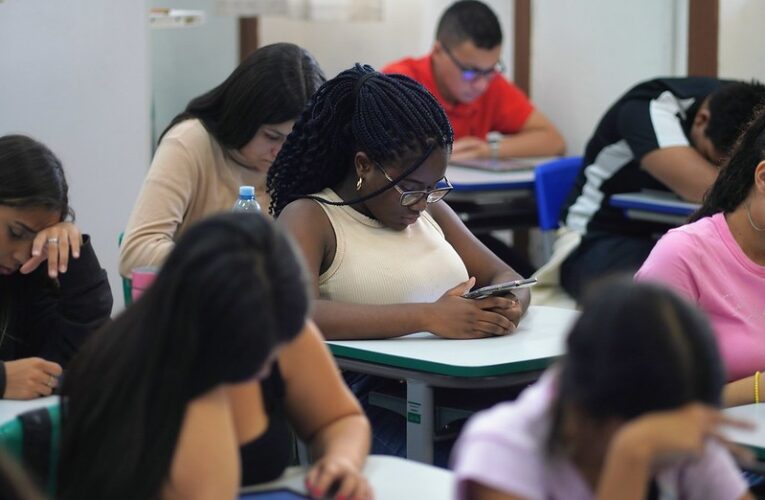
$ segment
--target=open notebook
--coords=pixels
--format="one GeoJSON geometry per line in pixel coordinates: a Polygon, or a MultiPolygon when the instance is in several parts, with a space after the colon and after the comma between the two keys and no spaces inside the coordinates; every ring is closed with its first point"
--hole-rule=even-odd
{"type": "Polygon", "coordinates": [[[477,169],[482,170],[498,172],[525,170],[531,170],[538,165],[555,159],[559,157],[550,156],[552,157],[537,157],[515,158],[491,159],[475,159],[454,161],[450,159],[449,164],[452,165],[477,169]]]}

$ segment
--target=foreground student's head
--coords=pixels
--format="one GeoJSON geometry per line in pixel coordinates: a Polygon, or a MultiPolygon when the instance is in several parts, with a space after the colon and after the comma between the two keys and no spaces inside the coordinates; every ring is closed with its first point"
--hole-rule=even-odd
{"type": "MultiPolygon", "coordinates": [[[[583,304],[583,311],[567,339],[567,353],[562,363],[556,409],[559,427],[562,415],[574,416],[580,425],[585,422],[592,426],[616,427],[622,423],[650,412],[676,409],[693,401],[718,407],[724,382],[724,375],[715,340],[708,322],[697,310],[667,289],[651,284],[635,283],[627,279],[607,282],[593,288],[583,304]]],[[[562,430],[558,427],[552,436],[553,444],[560,438],[562,430]]]]}
{"type": "Polygon", "coordinates": [[[68,418],[64,427],[61,463],[61,482],[64,498],[116,498],[113,493],[126,489],[135,498],[154,497],[167,477],[187,403],[222,384],[243,382],[263,373],[278,347],[292,340],[302,329],[309,307],[306,283],[300,262],[287,238],[261,214],[222,214],[202,221],[183,234],[152,285],[137,302],[91,339],[69,367],[62,392],[68,397],[68,418]]]}
{"type": "Polygon", "coordinates": [[[184,112],[172,121],[168,128],[191,117],[200,119],[209,133],[225,148],[239,151],[248,164],[264,172],[268,169],[293,125],[309,98],[326,79],[315,59],[304,49],[291,43],[276,43],[259,48],[244,60],[223,83],[191,101],[184,112]]]}
{"type": "Polygon", "coordinates": [[[57,157],[43,144],[23,135],[7,135],[0,138],[0,275],[12,274],[30,257],[32,242],[37,232],[63,220],[70,212],[68,201],[68,187],[61,164],[57,157]]]}
{"type": "Polygon", "coordinates": [[[728,156],[738,137],[746,125],[752,119],[753,111],[765,102],[765,86],[755,81],[750,83],[738,82],[725,84],[706,99],[697,113],[691,128],[690,135],[693,145],[706,159],[715,164],[719,164],[728,156]]]}
{"type": "Polygon", "coordinates": [[[750,222],[755,231],[759,228],[765,231],[765,107],[760,107],[759,111],[740,137],[727,165],[722,169],[716,181],[705,198],[701,208],[692,217],[692,221],[720,212],[729,213],[741,208],[746,211],[750,222]]]}
{"type": "Polygon", "coordinates": [[[485,92],[490,82],[501,70],[500,55],[502,39],[502,33],[497,16],[488,6],[476,0],[462,0],[452,4],[443,14],[438,24],[432,56],[433,73],[439,89],[448,101],[466,103],[472,102],[485,92]]]}
{"type": "Polygon", "coordinates": [[[285,144],[268,176],[268,187],[272,197],[272,210],[277,216],[288,203],[296,198],[318,192],[346,180],[356,185],[356,192],[368,214],[390,228],[402,229],[412,222],[427,205],[425,196],[408,206],[402,205],[402,191],[433,189],[444,176],[447,158],[453,139],[451,127],[443,110],[434,97],[420,84],[405,76],[380,74],[370,67],[357,65],[325,83],[314,96],[285,144]]]}

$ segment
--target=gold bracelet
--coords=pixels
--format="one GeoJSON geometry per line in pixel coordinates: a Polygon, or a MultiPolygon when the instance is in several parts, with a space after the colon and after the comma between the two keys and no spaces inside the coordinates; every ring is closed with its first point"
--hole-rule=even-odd
{"type": "Polygon", "coordinates": [[[754,398],[755,404],[759,404],[760,402],[759,381],[761,371],[757,371],[755,372],[754,381],[754,398]]]}

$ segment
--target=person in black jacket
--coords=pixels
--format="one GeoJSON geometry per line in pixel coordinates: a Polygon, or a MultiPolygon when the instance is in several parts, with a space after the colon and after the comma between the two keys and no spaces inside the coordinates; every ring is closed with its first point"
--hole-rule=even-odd
{"type": "Polygon", "coordinates": [[[46,146],[26,136],[9,135],[0,137],[0,361],[0,396],[10,399],[27,399],[50,395],[56,386],[63,369],[87,337],[110,317],[112,297],[105,271],[101,267],[87,236],[82,235],[70,220],[72,215],[68,202],[68,188],[60,161],[46,146]]]}

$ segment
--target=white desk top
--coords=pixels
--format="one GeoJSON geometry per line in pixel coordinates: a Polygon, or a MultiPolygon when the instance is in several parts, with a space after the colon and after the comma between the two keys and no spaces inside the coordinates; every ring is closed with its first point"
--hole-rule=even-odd
{"type": "Polygon", "coordinates": [[[30,410],[54,405],[59,402],[59,396],[49,396],[47,397],[24,401],[10,400],[0,400],[0,425],[1,425],[15,418],[20,414],[30,410]]]}
{"type": "Polygon", "coordinates": [[[453,165],[449,165],[446,172],[447,177],[454,187],[455,191],[496,190],[509,190],[532,189],[535,177],[533,169],[516,171],[502,172],[497,172],[487,171],[453,165]]]}
{"type": "Polygon", "coordinates": [[[726,428],[724,432],[726,436],[734,442],[752,448],[760,460],[765,459],[765,403],[733,407],[725,409],[723,414],[739,419],[755,423],[757,427],[753,430],[747,430],[732,428],[726,428]]]}
{"type": "Polygon", "coordinates": [[[444,339],[429,333],[417,333],[394,339],[346,341],[327,341],[333,353],[338,357],[365,361],[438,374],[465,377],[479,377],[509,374],[543,368],[553,358],[560,356],[564,351],[564,339],[580,312],[573,310],[541,306],[531,306],[515,332],[506,336],[481,339],[459,340],[444,339]]]}
{"type": "MultiPolygon", "coordinates": [[[[453,498],[453,474],[447,470],[391,456],[370,456],[363,471],[373,489],[376,500],[445,500],[453,498]]],[[[289,467],[281,478],[273,482],[243,489],[242,493],[282,488],[286,488],[301,493],[307,493],[304,484],[304,477],[305,469],[301,467],[289,467]]]]}

